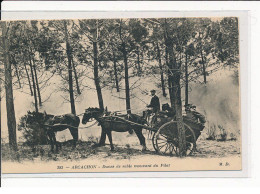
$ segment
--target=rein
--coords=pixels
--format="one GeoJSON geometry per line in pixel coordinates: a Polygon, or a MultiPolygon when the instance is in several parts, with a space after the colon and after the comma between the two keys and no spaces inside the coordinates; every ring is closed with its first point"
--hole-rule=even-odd
{"type": "MultiPolygon", "coordinates": [[[[121,110],[110,112],[113,113],[117,113],[124,112],[130,110],[134,111],[135,110],[142,111],[147,110],[143,108],[141,109],[131,109],[121,110]]],[[[138,111],[138,113],[139,113],[139,112],[138,111]]]]}
{"type": "Polygon", "coordinates": [[[75,116],[81,116],[85,114],[85,112],[82,113],[75,116]]]}
{"type": "Polygon", "coordinates": [[[84,127],[77,127],[66,124],[57,124],[51,125],[43,124],[43,125],[48,127],[61,126],[67,126],[69,128],[73,128],[77,129],[77,128],[81,129],[85,128],[89,128],[97,124],[98,123],[96,120],[96,122],[88,126],[84,127]]]}
{"type": "Polygon", "coordinates": [[[98,122],[97,120],[96,122],[92,124],[90,126],[82,127],[78,127],[82,129],[85,128],[89,128],[99,123],[98,122]]]}
{"type": "Polygon", "coordinates": [[[121,122],[119,121],[112,121],[114,122],[127,123],[134,126],[138,126],[142,127],[146,129],[155,130],[153,127],[148,126],[141,124],[133,122],[117,116],[106,116],[102,118],[116,118],[120,120],[121,120],[121,122]]]}

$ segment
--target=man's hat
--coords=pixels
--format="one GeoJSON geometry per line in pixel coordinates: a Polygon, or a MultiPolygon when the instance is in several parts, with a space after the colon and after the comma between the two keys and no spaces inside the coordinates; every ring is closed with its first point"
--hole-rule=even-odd
{"type": "Polygon", "coordinates": [[[192,104],[186,104],[188,105],[184,105],[185,109],[189,109],[196,108],[196,106],[192,104]]]}
{"type": "Polygon", "coordinates": [[[151,90],[149,91],[151,92],[157,92],[153,89],[151,90]]]}
{"type": "Polygon", "coordinates": [[[194,105],[190,104],[186,104],[186,105],[183,106],[185,107],[189,107],[190,108],[194,105]]]}

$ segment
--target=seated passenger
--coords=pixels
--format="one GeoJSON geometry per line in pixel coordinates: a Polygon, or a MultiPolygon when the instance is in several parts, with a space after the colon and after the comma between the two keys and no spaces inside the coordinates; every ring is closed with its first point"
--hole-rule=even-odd
{"type": "Polygon", "coordinates": [[[170,107],[171,106],[167,103],[165,104],[163,104],[162,107],[162,112],[160,112],[168,116],[169,117],[174,117],[176,113],[174,108],[170,107]]]}
{"type": "Polygon", "coordinates": [[[187,104],[189,105],[185,105],[185,109],[187,118],[188,118],[198,123],[200,123],[204,125],[206,121],[206,120],[205,116],[200,113],[196,111],[196,106],[195,106],[191,104],[187,104]]]}

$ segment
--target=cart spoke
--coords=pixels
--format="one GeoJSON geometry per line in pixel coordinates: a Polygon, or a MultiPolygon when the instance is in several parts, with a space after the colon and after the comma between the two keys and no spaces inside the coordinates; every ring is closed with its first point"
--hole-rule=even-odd
{"type": "Polygon", "coordinates": [[[168,144],[166,142],[165,144],[159,147],[159,150],[161,150],[161,148],[162,148],[166,145],[168,144]]]}
{"type": "Polygon", "coordinates": [[[177,149],[174,150],[177,156],[178,155],[179,155],[178,147],[174,147],[177,149]]]}
{"type": "Polygon", "coordinates": [[[171,142],[169,151],[172,156],[174,150],[174,146],[171,142]]]}
{"type": "Polygon", "coordinates": [[[166,135],[162,134],[159,135],[167,139],[168,137],[166,135]]]}
{"type": "Polygon", "coordinates": [[[167,141],[167,139],[165,138],[159,138],[158,136],[157,140],[167,141]]]}
{"type": "Polygon", "coordinates": [[[178,148],[174,145],[172,145],[172,152],[173,150],[176,154],[176,148],[178,148]]]}
{"type": "Polygon", "coordinates": [[[157,140],[157,143],[160,143],[158,144],[163,143],[167,143],[167,141],[165,140],[157,140]]]}
{"type": "Polygon", "coordinates": [[[167,152],[170,147],[168,143],[167,146],[164,152],[165,154],[167,152]]]}
{"type": "Polygon", "coordinates": [[[157,144],[163,144],[164,142],[164,144],[168,142],[164,141],[162,142],[157,142],[157,144]]]}

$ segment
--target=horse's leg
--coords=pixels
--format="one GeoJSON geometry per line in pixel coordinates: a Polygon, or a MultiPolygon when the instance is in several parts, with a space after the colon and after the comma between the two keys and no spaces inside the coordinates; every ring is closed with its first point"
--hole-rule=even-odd
{"type": "Polygon", "coordinates": [[[62,143],[61,142],[57,142],[58,147],[59,145],[59,150],[63,149],[62,148],[62,143]]]}
{"type": "Polygon", "coordinates": [[[142,151],[145,151],[146,149],[145,137],[143,136],[142,132],[142,128],[135,128],[134,130],[139,140],[141,145],[143,146],[142,151]]]}
{"type": "Polygon", "coordinates": [[[51,131],[47,132],[47,135],[50,141],[51,148],[51,152],[54,152],[54,148],[53,137],[52,133],[50,132],[51,131]]]}
{"type": "Polygon", "coordinates": [[[56,150],[57,154],[59,150],[58,148],[59,148],[58,144],[56,140],[56,136],[54,132],[52,132],[52,136],[54,144],[56,146],[56,150]]]}
{"type": "Polygon", "coordinates": [[[76,143],[78,140],[78,128],[69,128],[70,131],[73,138],[73,143],[74,149],[76,147],[76,143]]]}
{"type": "Polygon", "coordinates": [[[112,134],[110,129],[106,129],[106,133],[108,137],[110,143],[111,149],[112,152],[114,149],[114,147],[112,141],[112,134]]]}
{"type": "Polygon", "coordinates": [[[98,144],[98,146],[105,146],[106,136],[106,132],[105,128],[101,127],[101,136],[100,140],[98,144]]]}

